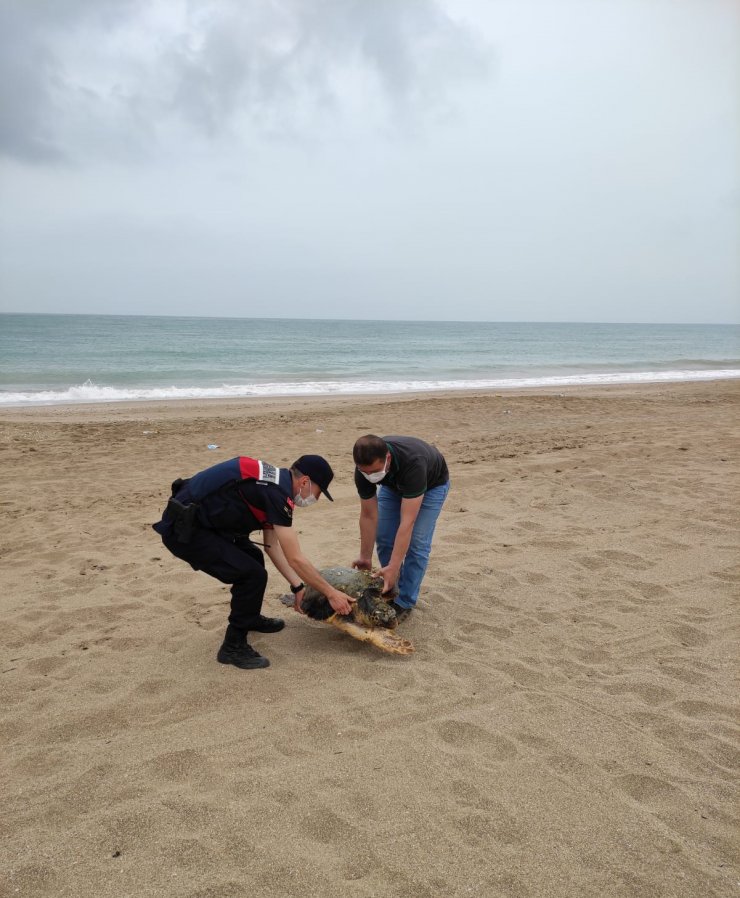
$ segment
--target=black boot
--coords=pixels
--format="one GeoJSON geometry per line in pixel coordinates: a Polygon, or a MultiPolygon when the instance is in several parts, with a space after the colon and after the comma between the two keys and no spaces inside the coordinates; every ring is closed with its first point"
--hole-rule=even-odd
{"type": "Polygon", "coordinates": [[[241,669],[255,669],[268,667],[270,663],[268,659],[262,656],[251,647],[246,641],[246,633],[234,627],[230,624],[227,629],[223,643],[217,654],[217,661],[223,664],[231,664],[241,669]]]}
{"type": "Polygon", "coordinates": [[[256,623],[250,626],[250,630],[262,633],[274,633],[282,630],[285,626],[285,622],[283,619],[266,617],[260,614],[256,623]]]}
{"type": "Polygon", "coordinates": [[[397,604],[395,601],[390,602],[390,606],[396,613],[396,618],[399,623],[405,621],[411,614],[413,610],[412,608],[406,608],[397,604]]]}

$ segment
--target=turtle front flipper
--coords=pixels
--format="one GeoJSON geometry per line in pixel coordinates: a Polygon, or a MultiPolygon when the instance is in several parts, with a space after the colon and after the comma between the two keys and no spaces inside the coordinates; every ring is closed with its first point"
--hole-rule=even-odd
{"type": "Polygon", "coordinates": [[[368,642],[383,651],[389,653],[407,655],[412,653],[416,650],[410,641],[385,628],[369,629],[335,614],[326,621],[338,629],[363,642],[368,642]]]}

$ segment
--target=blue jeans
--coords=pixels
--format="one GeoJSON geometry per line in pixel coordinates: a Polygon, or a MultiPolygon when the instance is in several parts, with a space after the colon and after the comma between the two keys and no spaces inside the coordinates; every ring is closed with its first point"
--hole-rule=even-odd
{"type": "MultiPolygon", "coordinates": [[[[451,486],[448,482],[426,492],[412,531],[412,538],[401,569],[398,584],[399,595],[394,601],[403,608],[413,608],[417,601],[420,588],[428,563],[436,522],[451,486]]],[[[378,521],[376,537],[376,549],[381,566],[386,566],[390,560],[396,535],[400,522],[400,513],[402,498],[399,494],[381,485],[378,490],[378,521]]]]}

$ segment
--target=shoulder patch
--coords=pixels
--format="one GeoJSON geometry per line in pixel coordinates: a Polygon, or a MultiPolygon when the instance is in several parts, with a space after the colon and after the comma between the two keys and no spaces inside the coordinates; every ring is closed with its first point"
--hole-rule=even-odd
{"type": "Polygon", "coordinates": [[[258,479],[264,481],[277,484],[279,481],[279,469],[271,464],[259,460],[259,475],[258,479]]]}

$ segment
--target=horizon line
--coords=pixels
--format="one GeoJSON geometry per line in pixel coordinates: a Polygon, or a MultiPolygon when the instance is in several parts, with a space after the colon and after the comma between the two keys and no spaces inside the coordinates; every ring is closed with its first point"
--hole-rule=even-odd
{"type": "Polygon", "coordinates": [[[707,326],[740,326],[740,321],[630,321],[563,319],[557,320],[533,319],[529,320],[513,319],[432,319],[408,318],[389,319],[371,318],[291,317],[216,315],[184,315],[141,313],[46,312],[10,311],[0,311],[0,315],[33,316],[135,318],[159,318],[209,320],[229,320],[288,321],[386,323],[413,324],[575,324],[602,325],[636,325],[707,326]]]}

